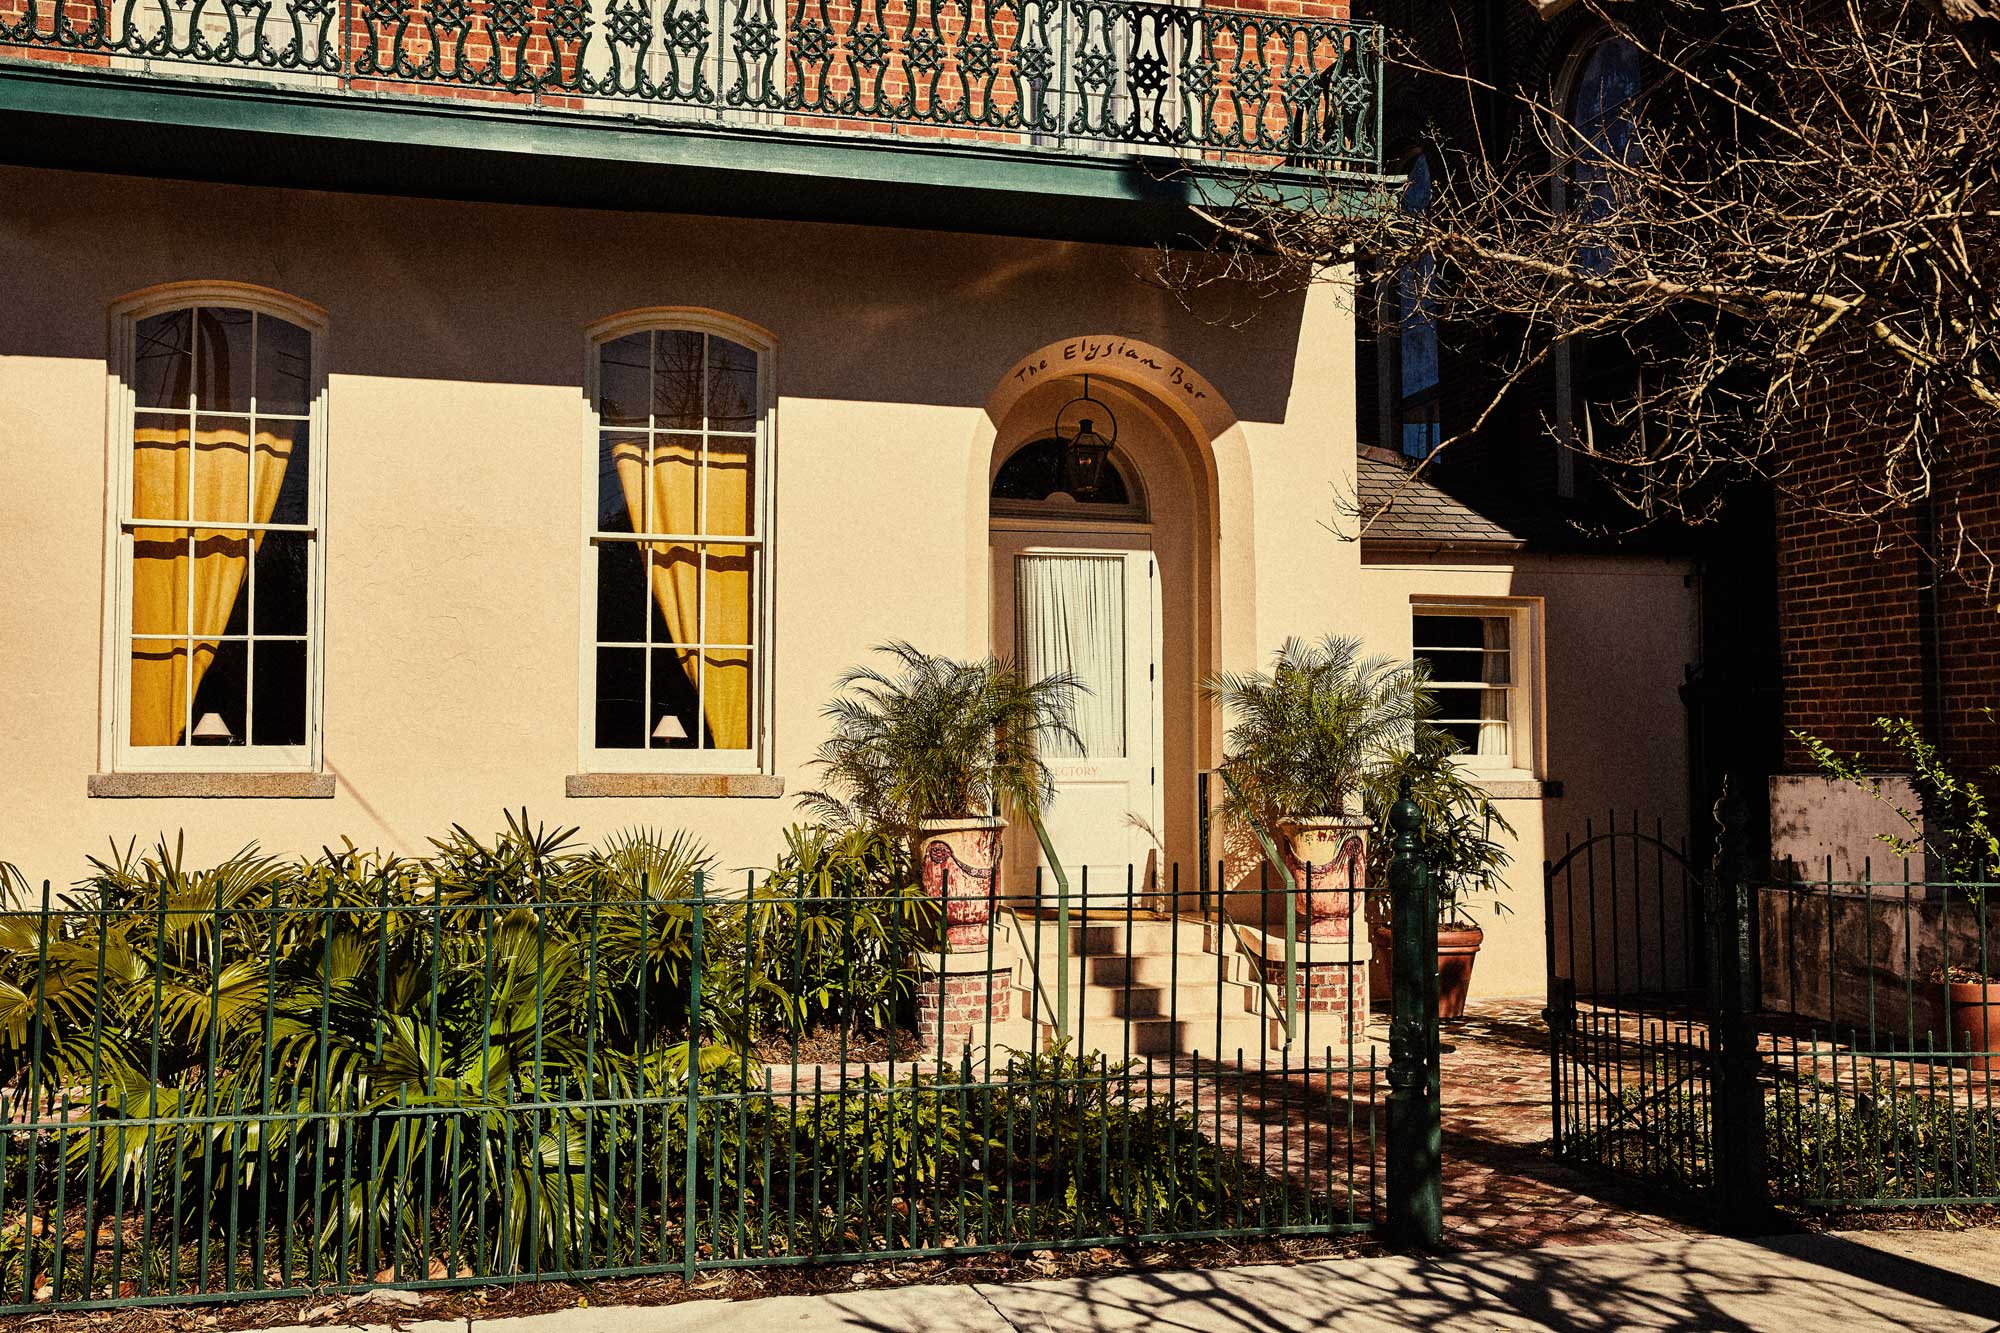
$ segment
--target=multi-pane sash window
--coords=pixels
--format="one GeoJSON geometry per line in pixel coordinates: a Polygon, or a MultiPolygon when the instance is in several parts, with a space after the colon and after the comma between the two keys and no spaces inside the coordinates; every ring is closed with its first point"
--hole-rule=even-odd
{"type": "Polygon", "coordinates": [[[1437,614],[1419,611],[1413,618],[1414,657],[1427,666],[1437,706],[1435,724],[1458,740],[1470,762],[1483,768],[1516,766],[1515,724],[1518,717],[1515,622],[1509,615],[1437,614]]]}
{"type": "Polygon", "coordinates": [[[122,678],[116,723],[122,762],[135,767],[303,766],[312,762],[319,536],[315,510],[317,447],[311,425],[318,391],[313,330],[263,309],[203,302],[132,317],[125,377],[130,410],[119,524],[122,678]]]}
{"type": "Polygon", "coordinates": [[[597,343],[595,518],[589,540],[596,599],[589,729],[594,750],[614,766],[700,763],[753,767],[759,750],[765,445],[763,359],[759,351],[720,333],[688,328],[651,328],[597,343]]]}

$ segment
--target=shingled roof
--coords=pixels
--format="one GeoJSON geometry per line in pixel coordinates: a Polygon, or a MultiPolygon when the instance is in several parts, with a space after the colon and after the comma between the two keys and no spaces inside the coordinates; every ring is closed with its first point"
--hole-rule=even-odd
{"type": "Polygon", "coordinates": [[[1372,519],[1362,537],[1364,544],[1411,544],[1452,547],[1520,547],[1528,541],[1524,523],[1507,521],[1506,506],[1481,496],[1477,506],[1446,491],[1428,477],[1413,477],[1405,466],[1376,457],[1364,449],[1358,460],[1358,489],[1362,515],[1365,520],[1388,502],[1388,509],[1372,519]]]}

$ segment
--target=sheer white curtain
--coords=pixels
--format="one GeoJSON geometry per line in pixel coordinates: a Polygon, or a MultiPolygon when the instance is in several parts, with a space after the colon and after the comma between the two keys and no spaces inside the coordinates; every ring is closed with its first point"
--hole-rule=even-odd
{"type": "Polygon", "coordinates": [[[1480,693],[1480,724],[1476,754],[1486,756],[1504,756],[1510,752],[1510,730],[1507,685],[1511,684],[1510,622],[1504,617],[1482,617],[1482,683],[1500,688],[1484,688],[1480,693]]]}
{"type": "Polygon", "coordinates": [[[1078,695],[1072,721],[1082,748],[1064,738],[1052,741],[1047,750],[1054,757],[1116,758],[1126,754],[1124,629],[1125,617],[1125,560],[1116,557],[1041,555],[1019,557],[1016,568],[1021,667],[1030,680],[1066,671],[1079,680],[1087,692],[1078,695]]]}

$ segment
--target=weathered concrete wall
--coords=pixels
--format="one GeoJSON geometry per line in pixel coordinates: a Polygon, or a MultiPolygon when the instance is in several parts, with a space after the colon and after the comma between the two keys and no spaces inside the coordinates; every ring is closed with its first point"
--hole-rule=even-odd
{"type": "Polygon", "coordinates": [[[1762,888],[1757,897],[1759,968],[1764,1010],[1875,1033],[1880,1041],[1894,1044],[1948,1041],[1941,980],[1946,965],[1987,970],[2000,966],[2000,913],[1960,896],[1927,898],[1907,895],[1898,887],[1860,891],[1807,886],[1798,889],[1762,888]]]}

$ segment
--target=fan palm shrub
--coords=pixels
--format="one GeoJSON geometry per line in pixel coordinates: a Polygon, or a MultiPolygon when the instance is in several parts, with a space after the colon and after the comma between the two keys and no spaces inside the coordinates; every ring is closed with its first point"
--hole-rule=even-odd
{"type": "Polygon", "coordinates": [[[915,872],[926,892],[941,903],[946,946],[968,948],[984,945],[997,883],[1006,810],[1038,825],[1042,806],[1054,796],[1054,780],[1042,756],[1049,737],[1076,739],[1071,720],[1079,681],[1065,672],[1030,681],[1012,663],[996,657],[970,663],[924,652],[902,641],[878,648],[894,662],[888,671],[865,666],[847,672],[826,712],[833,729],[815,757],[825,785],[803,797],[809,807],[840,827],[882,829],[916,854],[915,872]]]}
{"type": "Polygon", "coordinates": [[[1358,639],[1331,635],[1317,642],[1289,638],[1275,654],[1269,671],[1225,673],[1204,686],[1227,714],[1224,817],[1266,839],[1273,826],[1283,836],[1285,862],[1300,889],[1301,929],[1310,939],[1346,939],[1356,893],[1365,888],[1368,821],[1360,805],[1367,779],[1410,747],[1421,704],[1423,673],[1420,665],[1362,653],[1358,639]]]}
{"type": "Polygon", "coordinates": [[[1008,808],[1035,817],[1055,791],[1041,750],[1049,737],[1075,738],[1071,720],[1078,681],[1065,672],[1030,681],[1009,661],[997,658],[968,662],[928,653],[898,640],[876,649],[893,660],[889,670],[858,666],[839,678],[839,695],[823,710],[833,729],[815,756],[824,786],[803,796],[807,807],[835,825],[871,827],[912,838],[924,821],[970,819],[1008,808]]]}

